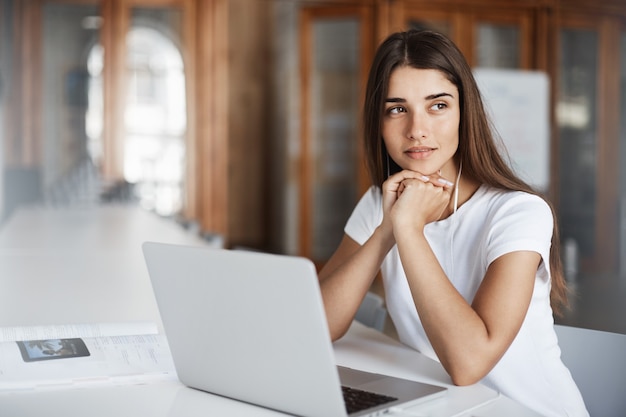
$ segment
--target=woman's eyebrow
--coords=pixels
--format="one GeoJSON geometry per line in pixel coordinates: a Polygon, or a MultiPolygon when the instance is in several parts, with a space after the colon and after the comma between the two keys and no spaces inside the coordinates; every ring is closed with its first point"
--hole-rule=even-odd
{"type": "Polygon", "coordinates": [[[407,100],[402,98],[396,97],[391,97],[386,99],[385,98],[385,102],[392,103],[405,103],[406,101],[407,100]]]}
{"type": "MultiPolygon", "coordinates": [[[[443,97],[447,97],[454,98],[454,97],[451,93],[441,92],[442,93],[437,93],[429,95],[423,98],[426,100],[432,100],[437,99],[443,97]]],[[[390,103],[406,103],[407,100],[403,98],[397,97],[390,97],[385,99],[385,102],[390,103]]]]}
{"type": "Polygon", "coordinates": [[[443,97],[447,97],[454,98],[452,94],[443,92],[442,93],[432,94],[425,97],[426,100],[431,100],[443,97]]]}

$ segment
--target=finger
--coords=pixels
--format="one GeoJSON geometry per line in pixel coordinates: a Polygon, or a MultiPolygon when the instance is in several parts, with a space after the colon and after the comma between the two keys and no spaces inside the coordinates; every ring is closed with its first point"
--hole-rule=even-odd
{"type": "Polygon", "coordinates": [[[405,186],[402,185],[404,181],[418,179],[423,182],[429,182],[430,178],[417,172],[408,170],[404,170],[389,176],[383,185],[384,191],[394,193],[398,196],[404,191],[405,186]]]}
{"type": "Polygon", "coordinates": [[[440,177],[435,180],[445,188],[452,188],[454,185],[455,184],[451,182],[442,177],[440,177]]]}
{"type": "Polygon", "coordinates": [[[388,178],[393,180],[397,182],[401,182],[408,179],[419,179],[423,181],[429,181],[430,177],[422,174],[416,171],[408,170],[403,170],[394,174],[388,178]]]}
{"type": "Polygon", "coordinates": [[[393,178],[397,181],[402,181],[410,179],[416,179],[420,180],[424,182],[430,182],[434,185],[441,186],[445,188],[452,188],[454,185],[454,183],[441,176],[441,173],[426,175],[416,171],[404,170],[394,174],[397,178],[393,178]]]}
{"type": "Polygon", "coordinates": [[[442,187],[445,189],[450,189],[454,187],[454,183],[441,176],[440,174],[433,174],[429,176],[428,175],[429,182],[436,186],[442,187]]]}

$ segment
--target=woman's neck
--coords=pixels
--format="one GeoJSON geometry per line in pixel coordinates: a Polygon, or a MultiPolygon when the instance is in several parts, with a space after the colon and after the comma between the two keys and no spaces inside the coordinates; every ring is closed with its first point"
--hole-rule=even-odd
{"type": "Polygon", "coordinates": [[[480,182],[461,174],[459,180],[455,182],[450,201],[446,209],[442,215],[441,219],[447,218],[455,212],[460,207],[471,198],[480,186],[480,182]]]}

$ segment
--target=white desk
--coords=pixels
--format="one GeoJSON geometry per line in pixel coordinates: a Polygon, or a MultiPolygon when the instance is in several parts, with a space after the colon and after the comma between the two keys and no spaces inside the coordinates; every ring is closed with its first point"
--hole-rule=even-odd
{"type": "Polygon", "coordinates": [[[190,245],[207,245],[206,241],[186,231],[174,222],[132,206],[103,206],[71,209],[56,209],[33,207],[20,209],[0,230],[0,307],[5,314],[0,314],[0,326],[24,326],[94,322],[153,321],[159,317],[141,250],[141,244],[147,240],[190,245]]]}
{"type": "MultiPolygon", "coordinates": [[[[200,239],[187,234],[177,226],[127,208],[107,208],[93,212],[65,212],[57,210],[29,209],[18,213],[0,232],[0,326],[22,326],[48,324],[115,322],[146,320],[161,324],[143,260],[140,246],[144,239],[186,244],[207,244],[200,239]]],[[[188,417],[213,415],[220,416],[274,416],[280,413],[189,389],[175,381],[150,384],[4,393],[0,393],[0,415],[25,417],[120,416],[188,417]]],[[[468,387],[455,387],[439,363],[433,361],[376,331],[355,323],[346,336],[335,344],[337,362],[342,365],[448,386],[450,390],[446,396],[411,409],[412,415],[443,416],[537,416],[526,408],[479,385],[468,387]]]]}
{"type": "Polygon", "coordinates": [[[142,241],[151,240],[174,243],[205,245],[208,243],[196,235],[189,233],[173,221],[130,205],[107,205],[79,208],[50,208],[34,206],[20,208],[4,225],[0,225],[0,249],[42,249],[46,250],[67,249],[80,252],[129,251],[135,254],[140,254],[142,241]]]}
{"type": "MultiPolygon", "coordinates": [[[[284,414],[209,394],[189,389],[176,382],[159,382],[154,384],[35,392],[23,392],[0,394],[0,408],[3,416],[36,417],[42,415],[49,417],[85,416],[98,417],[146,416],[157,417],[256,416],[278,416],[284,414]]],[[[449,385],[449,379],[439,364],[379,333],[355,322],[349,332],[335,347],[338,363],[347,366],[381,372],[432,383],[447,385],[449,390],[445,397],[411,408],[409,414],[396,414],[400,416],[420,415],[425,416],[472,416],[493,417],[538,416],[525,408],[503,397],[494,395],[482,386],[456,387],[449,385]],[[483,400],[485,405],[479,406],[483,400]]]]}

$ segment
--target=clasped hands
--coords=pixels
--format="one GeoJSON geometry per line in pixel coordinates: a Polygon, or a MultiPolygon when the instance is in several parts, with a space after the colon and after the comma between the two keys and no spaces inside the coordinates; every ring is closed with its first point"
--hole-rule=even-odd
{"type": "Polygon", "coordinates": [[[442,177],[440,173],[425,175],[415,171],[403,170],[389,177],[383,184],[383,204],[384,220],[389,219],[392,223],[394,232],[400,228],[423,229],[426,224],[436,221],[448,216],[451,212],[450,205],[454,184],[450,181],[442,177]]]}

